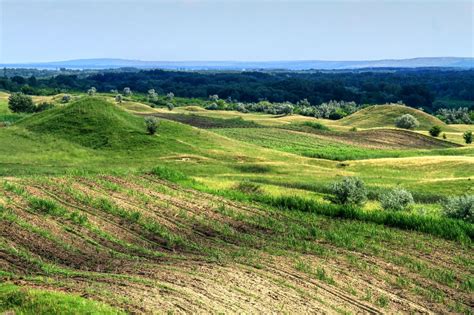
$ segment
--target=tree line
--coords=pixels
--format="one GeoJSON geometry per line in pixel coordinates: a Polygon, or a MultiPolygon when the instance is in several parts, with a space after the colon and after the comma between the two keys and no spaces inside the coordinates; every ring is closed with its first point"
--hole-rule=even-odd
{"type": "Polygon", "coordinates": [[[306,98],[311,104],[319,104],[333,100],[366,104],[375,104],[392,103],[400,101],[409,106],[424,109],[429,112],[435,112],[438,108],[434,101],[446,99],[467,102],[474,101],[474,70],[406,69],[393,69],[384,71],[349,71],[265,72],[193,72],[154,70],[142,71],[105,71],[94,73],[86,72],[82,74],[57,74],[50,77],[36,77],[32,75],[28,77],[18,75],[0,77],[0,89],[28,94],[47,95],[62,92],[86,91],[93,86],[100,92],[108,92],[129,87],[136,92],[145,93],[151,89],[162,95],[172,92],[179,97],[206,98],[210,95],[218,95],[222,98],[243,102],[258,102],[264,100],[277,103],[289,102],[295,103],[306,98]]]}

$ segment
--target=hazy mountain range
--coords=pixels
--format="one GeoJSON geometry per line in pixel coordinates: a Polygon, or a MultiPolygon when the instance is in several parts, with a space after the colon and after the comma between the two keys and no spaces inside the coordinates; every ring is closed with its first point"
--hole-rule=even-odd
{"type": "Polygon", "coordinates": [[[373,68],[407,68],[430,67],[465,68],[474,68],[474,58],[456,57],[423,57],[419,58],[354,61],[334,61],[314,60],[292,61],[150,61],[119,59],[110,59],[106,58],[96,59],[81,59],[64,61],[31,63],[3,64],[0,63],[0,67],[19,68],[58,69],[59,68],[80,69],[108,69],[129,67],[143,69],[197,70],[269,70],[273,69],[292,70],[303,70],[314,69],[329,70],[350,69],[373,68]]]}

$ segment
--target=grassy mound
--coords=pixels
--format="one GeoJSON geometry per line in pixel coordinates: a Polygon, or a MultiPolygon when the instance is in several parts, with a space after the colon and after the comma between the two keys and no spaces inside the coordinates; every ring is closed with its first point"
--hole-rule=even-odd
{"type": "Polygon", "coordinates": [[[411,114],[419,121],[420,125],[418,129],[423,130],[427,130],[433,126],[439,126],[444,130],[450,130],[450,127],[436,117],[419,110],[409,107],[401,105],[378,105],[374,106],[370,106],[344,118],[340,121],[341,125],[363,128],[386,127],[395,127],[395,122],[396,118],[404,114],[411,114]]]}
{"type": "Polygon", "coordinates": [[[50,134],[87,147],[96,149],[107,148],[128,148],[145,145],[152,143],[153,139],[146,135],[143,119],[135,116],[104,100],[99,98],[94,98],[86,97],[63,107],[58,107],[27,118],[20,122],[19,126],[23,127],[31,131],[44,134],[50,134]]]}

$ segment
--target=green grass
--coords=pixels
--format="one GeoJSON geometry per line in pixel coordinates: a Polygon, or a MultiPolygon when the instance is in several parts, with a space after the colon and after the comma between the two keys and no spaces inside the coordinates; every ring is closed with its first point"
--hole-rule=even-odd
{"type": "Polygon", "coordinates": [[[0,284],[0,312],[13,312],[16,314],[77,314],[124,314],[123,312],[105,304],[83,298],[77,295],[51,291],[40,289],[25,289],[13,284],[5,283],[0,284]]]}
{"type": "Polygon", "coordinates": [[[230,138],[268,148],[312,158],[318,158],[338,161],[380,158],[392,158],[441,155],[474,155],[474,147],[470,147],[462,150],[456,148],[424,150],[393,150],[371,149],[341,143],[319,138],[313,135],[301,132],[297,133],[283,129],[275,128],[250,128],[243,130],[235,128],[229,128],[227,129],[214,129],[215,132],[230,138]]]}
{"type": "Polygon", "coordinates": [[[382,105],[370,106],[361,110],[342,119],[338,123],[342,125],[360,128],[391,127],[395,127],[395,119],[404,114],[411,114],[419,121],[420,125],[417,129],[422,130],[427,130],[436,125],[442,127],[443,130],[451,130],[451,128],[443,122],[437,118],[422,111],[406,106],[391,104],[393,105],[382,105]]]}

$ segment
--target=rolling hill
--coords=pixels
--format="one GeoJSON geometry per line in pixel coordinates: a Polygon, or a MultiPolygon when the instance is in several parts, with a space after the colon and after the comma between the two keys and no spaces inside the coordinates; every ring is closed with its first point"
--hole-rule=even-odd
{"type": "Polygon", "coordinates": [[[338,123],[344,126],[348,126],[360,128],[371,128],[390,127],[395,128],[395,120],[400,116],[406,114],[411,114],[419,121],[420,125],[417,129],[423,130],[427,130],[434,126],[439,126],[445,131],[453,129],[437,118],[429,114],[417,109],[402,105],[391,104],[389,105],[380,105],[370,106],[354,113],[340,120],[338,123]]]}

